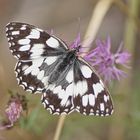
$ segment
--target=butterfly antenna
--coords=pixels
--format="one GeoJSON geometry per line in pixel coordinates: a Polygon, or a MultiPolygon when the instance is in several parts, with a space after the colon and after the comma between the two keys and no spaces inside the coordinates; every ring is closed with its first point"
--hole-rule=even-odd
{"type": "Polygon", "coordinates": [[[80,22],[80,16],[78,19],[78,27],[77,36],[75,40],[75,44],[78,51],[79,50],[81,45],[81,38],[80,29],[81,31],[80,27],[81,29],[80,22]]]}

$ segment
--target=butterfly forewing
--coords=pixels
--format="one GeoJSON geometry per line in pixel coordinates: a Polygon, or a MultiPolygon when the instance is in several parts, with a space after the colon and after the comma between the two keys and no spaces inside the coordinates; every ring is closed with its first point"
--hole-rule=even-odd
{"type": "Polygon", "coordinates": [[[67,47],[65,43],[59,39],[58,39],[55,37],[48,34],[47,32],[40,29],[34,26],[24,23],[13,22],[6,25],[6,35],[8,39],[9,45],[9,47],[12,53],[17,59],[22,60],[28,60],[37,59],[41,57],[58,55],[61,54],[67,50],[67,47]]]}

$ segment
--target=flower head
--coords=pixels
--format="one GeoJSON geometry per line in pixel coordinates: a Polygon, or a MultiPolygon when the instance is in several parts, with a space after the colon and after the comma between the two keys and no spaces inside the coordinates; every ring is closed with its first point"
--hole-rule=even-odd
{"type": "Polygon", "coordinates": [[[5,110],[6,115],[8,119],[8,123],[7,121],[3,121],[0,128],[1,129],[11,128],[14,124],[20,117],[23,111],[23,110],[27,110],[27,101],[25,97],[26,96],[19,95],[18,93],[15,95],[14,96],[11,92],[11,96],[9,101],[5,110]]]}
{"type": "Polygon", "coordinates": [[[12,102],[8,105],[8,106],[5,111],[9,121],[12,123],[10,124],[14,124],[20,117],[21,113],[23,110],[21,103],[18,101],[14,101],[12,102]]]}
{"type": "Polygon", "coordinates": [[[97,69],[100,75],[103,76],[104,79],[107,83],[107,81],[111,81],[111,79],[116,79],[120,80],[120,77],[126,76],[126,73],[118,68],[118,65],[121,65],[126,66],[126,64],[128,61],[130,57],[130,54],[128,52],[124,51],[122,51],[122,44],[121,44],[116,52],[116,53],[113,54],[111,51],[111,41],[109,36],[105,42],[98,40],[96,41],[96,45],[97,47],[85,56],[85,59],[90,62],[91,62],[92,65],[97,67],[97,69]]]}

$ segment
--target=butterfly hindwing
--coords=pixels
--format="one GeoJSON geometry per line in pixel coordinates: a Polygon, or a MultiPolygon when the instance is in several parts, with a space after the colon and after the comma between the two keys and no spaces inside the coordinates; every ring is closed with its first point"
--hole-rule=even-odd
{"type": "MultiPolygon", "coordinates": [[[[64,70],[63,68],[59,70],[60,75],[59,78],[46,88],[43,92],[42,99],[42,103],[47,110],[50,110],[50,113],[55,114],[68,114],[74,111],[73,96],[73,84],[74,80],[73,69],[73,65],[67,65],[67,66],[64,70]]],[[[62,61],[61,65],[63,63],[62,61]]],[[[58,69],[57,70],[58,72],[58,69]]]]}
{"type": "Polygon", "coordinates": [[[44,83],[39,79],[38,80],[37,75],[40,75],[38,74],[42,72],[38,69],[37,65],[36,67],[33,66],[33,62],[32,61],[26,62],[19,61],[16,65],[15,69],[16,75],[17,81],[18,79],[18,84],[23,87],[24,90],[29,91],[33,93],[37,92],[41,92],[44,87],[44,83]]]}
{"type": "Polygon", "coordinates": [[[55,69],[56,66],[59,65],[60,62],[62,58],[62,56],[60,55],[56,56],[49,56],[45,58],[35,59],[31,61],[19,61],[16,66],[15,69],[16,75],[18,82],[18,84],[22,86],[26,91],[31,91],[33,93],[38,92],[42,92],[43,89],[47,88],[48,84],[48,80],[51,74],[55,69]]]}
{"type": "Polygon", "coordinates": [[[22,60],[28,60],[37,59],[41,57],[50,56],[54,56],[58,54],[61,54],[67,50],[67,45],[61,40],[56,37],[49,34],[47,32],[40,29],[32,25],[31,25],[24,23],[12,22],[6,25],[6,35],[8,39],[9,45],[9,47],[12,53],[17,59],[22,60]]]}

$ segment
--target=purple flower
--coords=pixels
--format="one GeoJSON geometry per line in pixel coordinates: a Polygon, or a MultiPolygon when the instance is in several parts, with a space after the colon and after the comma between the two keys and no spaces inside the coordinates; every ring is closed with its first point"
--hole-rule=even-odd
{"type": "Polygon", "coordinates": [[[22,110],[23,112],[22,104],[18,101],[14,101],[10,103],[8,107],[7,107],[5,111],[9,121],[10,121],[11,124],[14,124],[20,117],[22,110]]]}
{"type": "Polygon", "coordinates": [[[12,92],[11,95],[11,96],[7,106],[5,110],[5,111],[8,121],[3,121],[1,124],[0,129],[12,128],[11,127],[15,124],[13,123],[17,122],[21,115],[24,110],[27,110],[27,102],[26,97],[18,94],[18,93],[15,95],[14,96],[12,92]]]}
{"type": "Polygon", "coordinates": [[[122,65],[126,67],[128,66],[126,64],[130,58],[130,54],[128,52],[124,51],[122,51],[122,43],[119,47],[115,54],[114,55],[111,51],[111,41],[109,36],[105,42],[98,40],[96,41],[96,45],[97,47],[86,55],[84,58],[88,61],[94,66],[97,67],[98,72],[104,79],[107,82],[111,81],[111,79],[115,79],[120,80],[120,77],[122,77],[126,76],[126,73],[118,68],[119,65],[122,65]]]}

